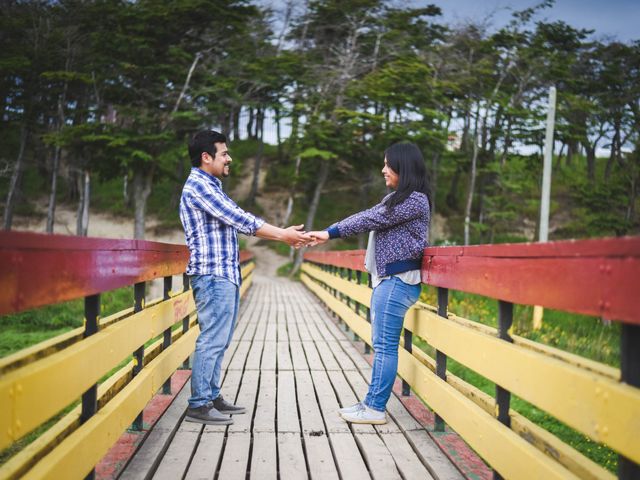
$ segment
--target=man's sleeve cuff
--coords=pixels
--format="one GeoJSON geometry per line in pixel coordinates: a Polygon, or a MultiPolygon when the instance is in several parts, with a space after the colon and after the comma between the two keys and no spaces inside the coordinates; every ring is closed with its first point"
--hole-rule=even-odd
{"type": "Polygon", "coordinates": [[[336,226],[331,226],[330,228],[329,226],[326,230],[329,234],[329,239],[339,238],[340,237],[340,233],[338,227],[336,226]]]}
{"type": "Polygon", "coordinates": [[[252,236],[255,236],[257,231],[258,230],[265,224],[265,220],[259,217],[255,217],[253,233],[252,232],[252,236]]]}

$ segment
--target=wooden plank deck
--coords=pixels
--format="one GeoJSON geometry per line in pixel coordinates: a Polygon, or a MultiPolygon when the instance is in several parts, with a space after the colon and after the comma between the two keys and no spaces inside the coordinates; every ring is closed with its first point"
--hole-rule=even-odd
{"type": "Polygon", "coordinates": [[[464,478],[394,395],[388,405],[389,422],[385,426],[350,425],[339,417],[337,410],[364,397],[370,375],[370,366],[333,320],[316,298],[302,284],[256,275],[252,286],[243,302],[233,341],[223,363],[224,378],[222,392],[226,398],[247,407],[247,414],[235,416],[233,426],[203,426],[183,421],[190,386],[188,382],[122,473],[121,479],[246,479],[379,479],[460,479],[464,478]]]}

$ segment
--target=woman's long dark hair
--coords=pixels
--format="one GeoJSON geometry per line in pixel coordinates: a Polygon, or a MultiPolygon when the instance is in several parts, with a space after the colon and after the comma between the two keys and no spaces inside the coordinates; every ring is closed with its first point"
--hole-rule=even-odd
{"type": "Polygon", "coordinates": [[[430,209],[432,206],[430,184],[423,156],[420,150],[415,144],[407,142],[395,143],[384,151],[388,166],[399,175],[398,187],[395,192],[386,202],[387,207],[390,209],[403,202],[411,193],[415,191],[423,193],[428,197],[430,209]]]}

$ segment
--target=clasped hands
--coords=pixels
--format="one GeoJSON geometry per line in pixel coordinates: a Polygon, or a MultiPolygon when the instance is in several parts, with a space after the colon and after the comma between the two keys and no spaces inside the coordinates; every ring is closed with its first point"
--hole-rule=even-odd
{"type": "Polygon", "coordinates": [[[307,232],[303,231],[304,225],[294,225],[296,226],[291,226],[285,229],[285,236],[284,241],[291,246],[297,249],[303,247],[312,247],[324,243],[329,239],[329,235],[327,231],[311,231],[307,232]]]}

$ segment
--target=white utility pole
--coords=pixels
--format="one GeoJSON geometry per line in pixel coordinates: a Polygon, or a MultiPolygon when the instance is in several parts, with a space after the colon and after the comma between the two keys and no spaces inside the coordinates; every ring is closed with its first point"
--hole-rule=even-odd
{"type": "MultiPolygon", "coordinates": [[[[539,242],[548,242],[549,219],[550,201],[551,180],[552,160],[554,141],[555,109],[556,103],[556,89],[553,85],[549,91],[549,97],[546,128],[542,185],[540,215],[539,242]]],[[[533,325],[534,329],[538,329],[542,326],[543,310],[542,306],[534,306],[533,325]]]]}

